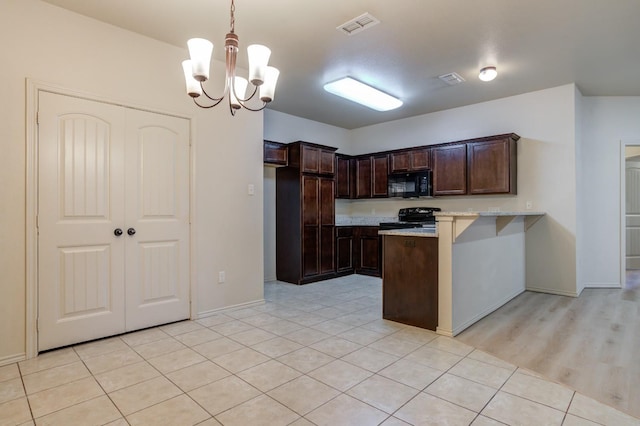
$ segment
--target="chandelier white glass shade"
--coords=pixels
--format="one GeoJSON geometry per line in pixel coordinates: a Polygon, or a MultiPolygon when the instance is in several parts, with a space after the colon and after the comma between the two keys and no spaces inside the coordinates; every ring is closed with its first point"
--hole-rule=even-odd
{"type": "Polygon", "coordinates": [[[249,59],[249,82],[244,78],[236,75],[236,64],[238,48],[238,37],[235,33],[235,20],[234,16],[235,8],[234,0],[231,0],[231,15],[230,30],[225,39],[225,51],[226,73],[224,91],[220,97],[212,97],[205,91],[203,83],[209,79],[209,71],[214,44],[205,39],[199,38],[189,39],[188,44],[190,59],[182,62],[186,85],[187,94],[192,97],[196,105],[202,108],[212,108],[221,103],[224,98],[228,96],[230,112],[233,116],[237,110],[243,108],[253,111],[259,111],[265,108],[267,104],[273,100],[277,81],[279,74],[279,70],[268,65],[271,50],[265,46],[256,44],[248,46],[247,50],[249,59]],[[263,105],[257,108],[248,104],[260,90],[258,96],[263,105]],[[203,94],[209,103],[202,103],[197,100],[203,94]],[[250,81],[251,85],[250,95],[245,94],[250,81]]]}

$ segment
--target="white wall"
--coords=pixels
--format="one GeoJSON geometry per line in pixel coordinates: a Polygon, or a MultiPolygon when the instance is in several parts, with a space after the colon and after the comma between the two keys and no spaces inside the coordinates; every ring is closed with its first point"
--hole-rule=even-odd
{"type": "MultiPolygon", "coordinates": [[[[0,16],[0,54],[5,59],[0,70],[0,142],[2,149],[0,160],[0,272],[0,364],[23,356],[25,351],[25,277],[26,251],[25,232],[26,166],[25,79],[29,78],[120,102],[194,118],[192,138],[195,162],[194,252],[193,257],[196,292],[191,296],[200,312],[263,299],[262,137],[263,114],[242,112],[232,119],[224,107],[206,111],[197,109],[185,94],[180,62],[187,56],[186,50],[152,40],[35,0],[3,1],[0,16]],[[219,270],[226,270],[227,284],[216,284],[219,270]],[[247,196],[247,186],[255,184],[256,196],[247,196]]],[[[214,71],[223,70],[223,64],[216,64],[214,71]]]]}
{"type": "Polygon", "coordinates": [[[578,212],[578,223],[582,224],[584,231],[581,246],[584,262],[582,266],[585,287],[619,287],[625,278],[621,276],[621,214],[621,157],[623,153],[620,143],[640,144],[640,97],[583,97],[583,148],[582,159],[584,172],[582,178],[585,196],[578,212]]]}

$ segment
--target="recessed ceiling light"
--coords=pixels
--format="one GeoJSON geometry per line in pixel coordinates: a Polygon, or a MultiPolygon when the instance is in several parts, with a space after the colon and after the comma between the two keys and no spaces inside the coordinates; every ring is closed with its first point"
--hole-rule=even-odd
{"type": "Polygon", "coordinates": [[[378,111],[388,111],[402,106],[402,101],[381,91],[356,80],[350,77],[344,77],[344,78],[325,84],[324,89],[328,92],[340,96],[344,98],[363,105],[378,111]]]}
{"type": "Polygon", "coordinates": [[[479,75],[479,79],[486,82],[491,81],[496,78],[497,74],[497,68],[493,66],[488,66],[490,67],[485,67],[481,69],[479,75]]]}

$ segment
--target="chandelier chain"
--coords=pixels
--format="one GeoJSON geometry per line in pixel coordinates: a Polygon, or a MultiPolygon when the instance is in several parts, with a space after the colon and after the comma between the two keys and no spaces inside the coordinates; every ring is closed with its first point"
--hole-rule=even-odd
{"type": "Polygon", "coordinates": [[[233,33],[235,32],[235,15],[234,17],[235,9],[235,4],[234,0],[231,1],[230,18],[230,32],[233,33]]]}

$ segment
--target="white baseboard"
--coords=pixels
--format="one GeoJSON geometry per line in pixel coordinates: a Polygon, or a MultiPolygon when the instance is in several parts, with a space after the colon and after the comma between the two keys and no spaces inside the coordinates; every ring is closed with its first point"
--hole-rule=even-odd
{"type": "Polygon", "coordinates": [[[440,335],[448,336],[449,337],[453,337],[453,333],[449,330],[445,330],[441,328],[437,327],[436,328],[436,333],[440,335]]]}
{"type": "Polygon", "coordinates": [[[580,295],[576,292],[568,292],[555,289],[540,287],[531,286],[527,286],[526,289],[528,291],[538,292],[557,295],[573,297],[577,297],[580,295]]]}
{"type": "Polygon", "coordinates": [[[200,319],[215,315],[216,314],[221,313],[225,311],[230,311],[235,310],[252,307],[253,306],[257,306],[261,305],[265,303],[264,298],[259,300],[253,301],[239,304],[205,311],[198,313],[196,319],[200,319]]]}
{"type": "Polygon", "coordinates": [[[584,288],[622,288],[621,284],[617,282],[613,283],[585,283],[584,288]]]}
{"type": "Polygon", "coordinates": [[[22,353],[18,354],[7,356],[0,358],[0,366],[3,366],[15,363],[26,359],[26,355],[25,353],[22,353]]]}
{"type": "Polygon", "coordinates": [[[517,291],[506,297],[497,302],[473,317],[462,324],[458,326],[454,326],[452,335],[455,336],[478,321],[501,307],[507,303],[511,300],[526,291],[522,289],[518,289],[517,291]]]}

